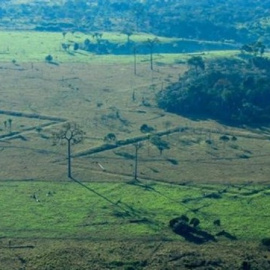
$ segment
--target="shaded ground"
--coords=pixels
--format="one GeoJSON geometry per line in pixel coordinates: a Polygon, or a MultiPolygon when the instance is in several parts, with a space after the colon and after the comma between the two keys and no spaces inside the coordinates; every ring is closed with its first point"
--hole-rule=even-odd
{"type": "Polygon", "coordinates": [[[172,269],[245,269],[269,269],[270,265],[270,255],[266,250],[251,242],[242,242],[235,244],[225,242],[223,243],[214,243],[202,245],[194,245],[179,241],[165,242],[167,241],[146,239],[140,240],[105,241],[91,240],[43,240],[39,239],[31,240],[14,240],[2,239],[0,243],[0,269],[49,270],[47,269],[71,270],[78,269],[82,270],[89,269],[151,269],[155,270],[172,269]],[[243,268],[246,266],[251,268],[243,268]]]}

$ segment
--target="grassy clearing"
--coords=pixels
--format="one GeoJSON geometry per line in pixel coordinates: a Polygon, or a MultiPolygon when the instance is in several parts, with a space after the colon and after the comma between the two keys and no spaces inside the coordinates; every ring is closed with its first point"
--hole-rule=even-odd
{"type": "MultiPolygon", "coordinates": [[[[45,57],[50,54],[53,56],[56,62],[82,62],[99,63],[104,61],[108,63],[129,63],[133,61],[133,56],[124,56],[122,57],[110,55],[102,56],[97,57],[91,53],[88,53],[84,51],[72,52],[66,53],[61,47],[61,43],[70,42],[68,43],[79,42],[83,42],[87,37],[94,42],[92,36],[77,32],[73,34],[69,33],[64,38],[62,33],[41,32],[28,32],[24,31],[16,32],[18,31],[8,32],[2,31],[0,34],[1,43],[0,48],[0,61],[10,62],[15,59],[17,63],[28,62],[41,62],[45,61],[45,57]]],[[[114,33],[104,33],[102,38],[115,42],[122,43],[126,42],[126,37],[124,34],[114,33]]],[[[153,35],[141,34],[132,35],[132,40],[139,42],[145,41],[149,38],[153,38],[153,35]]],[[[160,38],[161,41],[173,41],[173,39],[160,38]]],[[[143,58],[138,57],[138,61],[143,61],[144,57],[140,56],[143,58]]]]}
{"type": "MultiPolygon", "coordinates": [[[[268,142],[269,128],[230,127],[208,119],[191,119],[167,113],[156,107],[155,94],[179,78],[187,68],[182,62],[192,55],[155,55],[154,71],[149,70],[149,56],[139,56],[136,77],[133,68],[133,58],[129,56],[97,56],[79,53],[69,55],[58,48],[63,39],[62,33],[2,33],[0,74],[3,79],[0,91],[2,98],[0,102],[2,110],[14,111],[58,117],[78,122],[86,132],[85,142],[72,147],[72,153],[77,153],[102,145],[105,135],[114,132],[118,140],[125,140],[142,135],[140,128],[142,124],[146,124],[159,131],[181,127],[185,129],[162,137],[171,147],[160,156],[158,149],[146,140],[143,147],[139,152],[139,177],[144,185],[133,185],[126,183],[132,178],[134,162],[134,146],[128,145],[112,150],[79,158],[74,158],[73,163],[74,176],[88,183],[84,187],[72,182],[66,182],[66,145],[53,146],[49,136],[62,123],[45,126],[39,131],[38,127],[48,124],[47,120],[12,116],[14,130],[22,133],[24,139],[1,140],[0,174],[2,195],[0,199],[1,206],[0,236],[15,238],[25,237],[62,238],[132,239],[151,237],[158,239],[181,239],[168,228],[169,219],[185,214],[191,218],[197,216],[201,221],[201,228],[214,234],[221,230],[225,230],[241,240],[258,240],[270,235],[267,212],[270,190],[266,185],[258,186],[258,182],[268,183],[270,170],[269,162],[270,148],[268,142]],[[59,65],[40,63],[48,53],[58,57],[59,65]],[[227,188],[218,199],[204,197],[210,193],[216,193],[227,188]],[[230,139],[227,143],[220,140],[221,135],[228,135],[230,139]],[[217,227],[212,224],[215,219],[221,219],[221,226],[217,227]],[[97,166],[98,161],[106,168],[105,173],[97,166]],[[250,183],[245,189],[242,183],[250,183]],[[175,184],[161,184],[165,181],[175,184]],[[232,140],[233,134],[238,140],[232,140]],[[34,194],[40,202],[35,201],[34,194]],[[215,185],[209,183],[220,183],[215,185]]],[[[69,33],[65,39],[83,40],[83,35],[75,33],[74,37],[69,33]]],[[[206,57],[225,55],[222,51],[202,55],[206,57]]],[[[4,121],[10,117],[3,113],[0,120],[4,121]]],[[[7,133],[2,123],[1,135],[7,133]]],[[[228,55],[235,52],[225,52],[228,55]]]]}
{"type": "MultiPolygon", "coordinates": [[[[201,183],[210,182],[267,182],[270,171],[269,161],[270,149],[268,142],[269,128],[230,127],[208,119],[191,119],[167,113],[157,108],[155,101],[155,94],[160,90],[176,80],[186,68],[183,64],[163,65],[155,64],[154,71],[150,71],[148,62],[138,64],[137,70],[138,74],[134,77],[132,64],[121,64],[115,65],[104,63],[98,64],[74,63],[62,64],[58,66],[43,63],[24,63],[18,67],[11,63],[1,63],[0,75],[4,78],[0,91],[2,96],[1,105],[2,110],[39,114],[57,117],[75,121],[82,126],[86,134],[85,143],[76,145],[72,149],[74,154],[104,144],[103,138],[110,132],[114,132],[118,140],[125,140],[143,135],[140,131],[141,124],[146,124],[153,127],[157,131],[162,131],[180,126],[186,130],[162,137],[169,143],[170,148],[160,155],[158,149],[146,140],[139,154],[139,177],[178,183],[197,181],[201,183]],[[226,143],[220,140],[220,135],[229,134],[230,140],[226,143]],[[232,135],[236,135],[237,141],[231,141],[232,135]]],[[[51,133],[57,129],[61,123],[47,126],[39,130],[40,126],[48,122],[44,120],[21,117],[13,117],[14,131],[22,132],[24,140],[20,139],[0,142],[2,153],[0,178],[13,180],[34,179],[55,179],[59,180],[66,179],[66,146],[62,145],[52,146],[51,133]],[[33,130],[23,131],[29,127],[33,130]]],[[[134,155],[134,148],[131,144],[110,151],[74,159],[74,172],[83,179],[106,181],[111,180],[117,181],[130,179],[133,172],[134,160],[125,158],[123,154],[134,155]],[[103,173],[95,162],[101,162],[108,172],[103,173]]],[[[2,121],[9,119],[10,115],[1,115],[2,121]]],[[[2,122],[2,134],[7,133],[2,122]]]]}
{"type": "MultiPolygon", "coordinates": [[[[97,63],[124,64],[133,63],[133,56],[123,56],[109,55],[97,56],[91,53],[84,51],[80,51],[75,52],[72,50],[66,52],[62,49],[61,44],[66,43],[82,42],[87,38],[94,42],[95,42],[91,34],[85,34],[77,32],[73,34],[69,33],[64,38],[62,33],[47,32],[7,31],[0,31],[0,37],[1,41],[0,48],[0,61],[9,62],[15,60],[17,64],[28,62],[44,62],[47,55],[52,55],[55,62],[60,63],[72,62],[75,63],[84,63],[99,64],[97,63]]],[[[166,64],[175,63],[175,61],[184,61],[190,56],[183,54],[162,54],[155,57],[155,61],[166,64]]],[[[110,42],[125,43],[127,39],[126,35],[118,33],[103,33],[103,38],[109,40],[110,42]]],[[[139,34],[131,35],[131,40],[137,42],[143,42],[155,37],[149,34],[139,34]]],[[[214,57],[223,55],[230,56],[235,54],[237,52],[231,51],[224,51],[219,52],[205,52],[206,57],[214,57]]],[[[158,37],[161,43],[172,43],[177,41],[181,41],[181,39],[171,39],[162,37],[158,37]]],[[[138,55],[137,59],[138,63],[142,62],[149,61],[148,56],[142,55],[138,55]]]]}
{"type": "MultiPolygon", "coordinates": [[[[161,156],[158,149],[147,140],[143,141],[143,147],[139,150],[138,175],[144,179],[153,179],[176,183],[187,183],[191,182],[210,183],[244,183],[248,182],[253,183],[260,182],[268,183],[269,164],[270,146],[267,142],[267,137],[256,137],[255,133],[249,133],[241,129],[231,128],[226,129],[216,126],[216,130],[212,128],[207,131],[206,127],[210,128],[210,122],[195,123],[196,128],[184,124],[185,131],[176,132],[170,135],[166,135],[161,138],[169,144],[170,149],[165,150],[161,156]],[[230,138],[228,142],[224,142],[219,138],[225,134],[230,138]],[[264,150],[263,155],[260,150],[263,148],[264,150]],[[232,140],[234,135],[236,140],[232,140]]],[[[101,173],[99,168],[95,162],[99,162],[106,168],[106,172],[114,175],[131,177],[134,167],[134,146],[128,145],[102,153],[98,153],[75,159],[75,166],[85,179],[88,170],[94,172],[100,173],[98,179],[109,176],[105,173],[101,173]]]]}
{"type": "Polygon", "coordinates": [[[2,197],[0,202],[1,206],[0,236],[16,238],[71,238],[75,237],[86,238],[110,239],[151,237],[175,239],[179,238],[172,233],[168,227],[169,219],[185,214],[191,218],[196,216],[201,222],[200,227],[214,234],[222,230],[229,232],[241,240],[251,240],[260,239],[270,235],[270,231],[268,227],[270,217],[267,212],[270,206],[269,194],[270,186],[250,186],[244,191],[235,191],[244,186],[235,187],[216,185],[204,185],[182,186],[165,184],[153,182],[135,184],[125,183],[88,183],[82,186],[74,182],[57,183],[53,182],[1,182],[2,197]],[[218,198],[209,198],[206,196],[225,189],[227,190],[218,198]],[[217,219],[221,219],[221,227],[216,227],[212,222],[217,219]],[[246,195],[247,190],[253,191],[255,195],[246,195]]]}

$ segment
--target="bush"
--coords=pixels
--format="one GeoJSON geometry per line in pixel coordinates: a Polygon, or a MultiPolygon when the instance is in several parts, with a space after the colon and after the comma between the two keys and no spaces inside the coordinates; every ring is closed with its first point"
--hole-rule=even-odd
{"type": "Polygon", "coordinates": [[[153,127],[146,125],[148,124],[144,124],[140,127],[140,131],[143,133],[150,133],[154,131],[155,129],[153,127]]]}
{"type": "Polygon", "coordinates": [[[265,246],[266,246],[270,248],[270,238],[268,237],[269,238],[265,238],[261,240],[261,243],[265,246]]]}
{"type": "Polygon", "coordinates": [[[51,55],[47,55],[45,58],[45,61],[48,62],[52,62],[53,61],[53,57],[51,55]]]}
{"type": "Polygon", "coordinates": [[[223,135],[219,137],[220,140],[226,142],[230,140],[230,139],[227,135],[223,135]]]}
{"type": "Polygon", "coordinates": [[[116,135],[113,133],[109,133],[104,137],[104,141],[109,143],[113,143],[112,142],[114,143],[116,140],[116,135]]]}

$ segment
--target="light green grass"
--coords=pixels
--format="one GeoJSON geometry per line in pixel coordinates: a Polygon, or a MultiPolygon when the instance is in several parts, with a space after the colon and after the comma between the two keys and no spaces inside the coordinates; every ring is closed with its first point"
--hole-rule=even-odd
{"type": "MultiPolygon", "coordinates": [[[[101,63],[116,63],[118,64],[133,63],[133,56],[101,55],[95,55],[82,50],[74,51],[71,48],[69,52],[67,52],[62,49],[61,44],[66,43],[82,42],[87,38],[91,40],[91,42],[95,42],[91,34],[85,34],[77,32],[73,34],[69,32],[64,38],[61,32],[57,32],[13,31],[0,31],[0,62],[10,62],[14,60],[18,63],[33,62],[44,62],[47,55],[52,55],[55,62],[60,63],[66,62],[101,63]]],[[[184,61],[193,54],[164,54],[156,56],[154,60],[163,63],[174,63],[178,61],[184,61]]],[[[127,36],[120,33],[108,33],[104,32],[102,38],[107,39],[111,42],[124,43],[127,41],[127,36]]],[[[143,34],[139,33],[131,36],[131,40],[137,42],[144,42],[155,37],[155,36],[148,34],[143,34]]],[[[234,51],[224,51],[219,52],[207,52],[203,55],[207,58],[221,56],[231,56],[237,53],[234,51]]],[[[181,39],[166,38],[164,37],[158,37],[160,42],[168,43],[178,41],[181,39]]],[[[138,55],[137,61],[140,62],[149,61],[148,56],[142,55],[138,55]]]]}
{"type": "Polygon", "coordinates": [[[168,227],[169,219],[185,214],[189,217],[197,217],[201,220],[200,228],[214,234],[219,231],[224,230],[243,240],[256,240],[270,235],[270,230],[267,225],[270,221],[270,217],[267,212],[270,206],[269,188],[264,186],[253,186],[249,189],[266,189],[255,195],[247,196],[235,191],[234,188],[227,188],[227,192],[222,194],[220,199],[203,198],[204,195],[224,189],[225,185],[181,186],[150,182],[147,185],[143,184],[137,185],[126,183],[89,183],[84,187],[74,182],[1,182],[0,237],[24,237],[28,238],[37,237],[47,238],[78,237],[119,238],[156,237],[167,237],[172,238],[179,237],[174,235],[168,227]],[[215,219],[221,219],[221,227],[217,227],[212,224],[215,219]],[[34,193],[39,202],[33,198],[34,193]],[[46,195],[49,191],[53,195],[46,195]],[[195,213],[195,209],[202,209],[195,213]]]}
{"type": "MultiPolygon", "coordinates": [[[[73,34],[69,33],[64,38],[62,33],[48,32],[6,31],[2,31],[0,34],[1,45],[0,43],[0,61],[9,62],[15,59],[18,63],[23,62],[43,62],[47,55],[51,54],[56,62],[96,62],[124,63],[133,61],[133,56],[125,56],[121,57],[112,55],[100,56],[96,56],[90,53],[83,51],[73,52],[71,49],[70,53],[65,52],[61,47],[61,43],[83,42],[88,37],[93,43],[94,41],[91,34],[85,34],[77,32],[73,34]]],[[[104,33],[102,38],[107,39],[111,42],[123,43],[126,42],[126,35],[118,33],[104,33]]],[[[153,35],[143,34],[137,34],[132,36],[132,41],[141,42],[147,41],[148,38],[153,38],[153,35]]],[[[159,37],[161,42],[170,42],[171,39],[159,37]]]]}

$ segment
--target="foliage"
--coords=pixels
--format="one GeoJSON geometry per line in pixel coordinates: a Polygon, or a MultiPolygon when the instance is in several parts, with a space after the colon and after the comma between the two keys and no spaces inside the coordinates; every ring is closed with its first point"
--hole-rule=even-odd
{"type": "Polygon", "coordinates": [[[260,56],[262,56],[263,56],[263,55],[265,51],[265,47],[266,47],[261,41],[257,41],[257,42],[249,44],[246,44],[241,47],[241,51],[249,53],[251,53],[256,56],[259,52],[260,56]]]}
{"type": "Polygon", "coordinates": [[[208,61],[205,70],[195,71],[191,68],[180,78],[178,82],[171,85],[165,91],[161,91],[158,95],[158,100],[159,106],[170,112],[200,116],[205,116],[222,120],[231,121],[241,123],[248,123],[269,122],[270,118],[269,116],[270,108],[269,99],[270,101],[270,74],[269,70],[270,62],[269,58],[257,57],[251,57],[248,61],[240,60],[236,58],[226,59],[227,58],[208,61]]]}
{"type": "Polygon", "coordinates": [[[154,132],[155,129],[153,127],[146,124],[142,124],[144,125],[141,125],[140,130],[142,133],[149,133],[154,132]]]}
{"type": "Polygon", "coordinates": [[[12,27],[22,29],[23,27],[33,29],[40,31],[54,31],[61,32],[64,38],[68,31],[96,32],[101,31],[124,31],[128,37],[134,32],[148,32],[159,35],[189,38],[203,40],[222,40],[226,42],[234,41],[243,43],[251,42],[254,37],[257,39],[263,36],[269,44],[269,19],[266,11],[269,5],[268,0],[261,0],[258,6],[258,1],[254,0],[240,1],[231,0],[225,1],[216,0],[192,1],[175,1],[177,0],[166,1],[166,7],[163,0],[151,1],[149,0],[145,1],[135,0],[127,3],[123,1],[117,2],[113,0],[104,1],[94,0],[80,1],[74,0],[58,1],[51,3],[48,1],[17,1],[11,0],[1,5],[0,14],[4,25],[8,28],[12,27]],[[129,26],[123,30],[123,25],[129,26]]]}
{"type": "Polygon", "coordinates": [[[116,135],[113,133],[109,133],[104,137],[104,141],[110,143],[114,143],[116,140],[116,135]]]}
{"type": "Polygon", "coordinates": [[[47,55],[45,58],[45,61],[48,62],[52,62],[53,61],[53,57],[51,55],[47,55]]]}
{"type": "Polygon", "coordinates": [[[57,141],[60,141],[60,143],[64,141],[69,141],[73,144],[75,144],[80,143],[83,139],[84,132],[83,131],[78,125],[78,124],[73,122],[70,122],[63,124],[62,128],[58,131],[53,133],[53,137],[54,143],[57,143],[57,141]]]}
{"type": "Polygon", "coordinates": [[[157,147],[160,153],[160,155],[162,154],[164,150],[169,149],[170,149],[169,143],[164,140],[159,136],[157,135],[155,135],[150,137],[150,142],[157,147]]]}
{"type": "Polygon", "coordinates": [[[199,69],[204,70],[205,68],[205,64],[203,58],[200,56],[194,56],[187,60],[188,65],[193,66],[194,66],[196,70],[196,74],[198,72],[198,68],[201,68],[199,69]]]}

